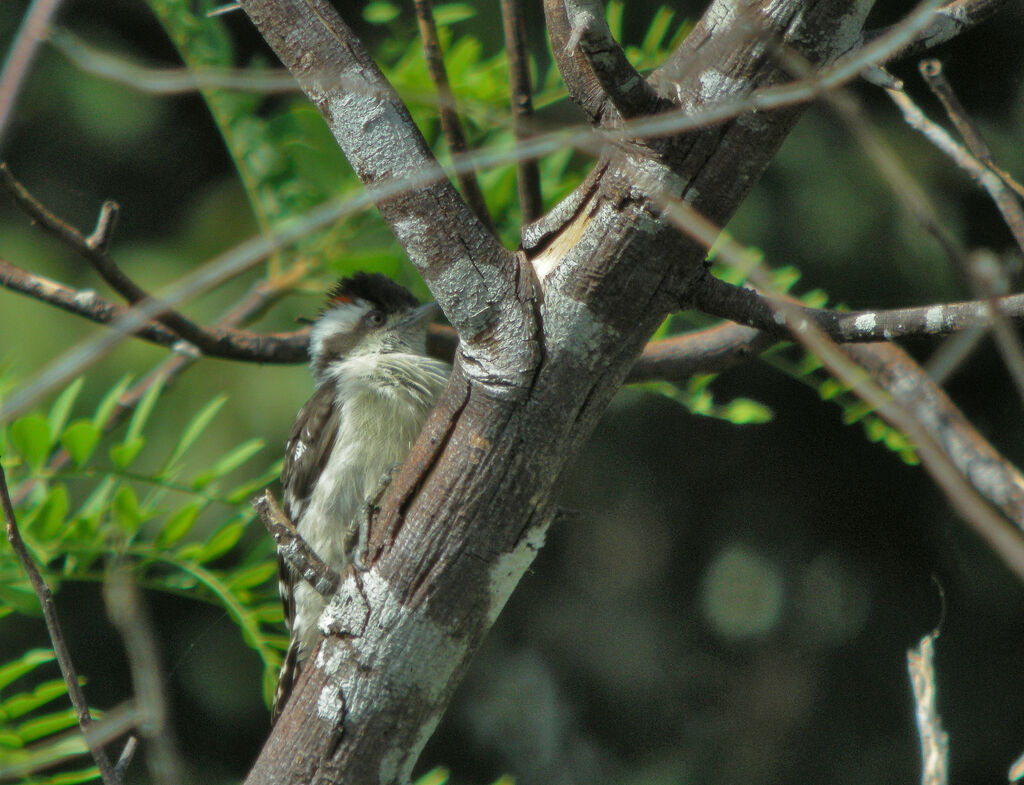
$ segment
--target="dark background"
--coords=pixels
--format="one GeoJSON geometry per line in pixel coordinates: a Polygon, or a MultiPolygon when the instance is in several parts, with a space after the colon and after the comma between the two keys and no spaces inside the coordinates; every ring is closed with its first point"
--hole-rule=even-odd
{"type": "MultiPolygon", "coordinates": [[[[623,390],[561,485],[561,502],[577,514],[559,525],[505,610],[421,761],[423,767],[446,765],[458,783],[486,783],[508,772],[522,785],[603,782],[628,783],[914,782],[920,766],[905,659],[906,650],[942,622],[936,657],[941,713],[951,737],[952,780],[961,785],[1002,781],[1008,766],[1024,749],[1024,667],[1024,591],[950,509],[925,475],[841,420],[840,409],[761,363],[724,373],[712,386],[717,400],[749,396],[773,408],[772,423],[742,427],[693,415],[665,398],[634,390],[623,390]]],[[[255,231],[228,157],[199,97],[150,97],[77,73],[53,50],[44,46],[0,150],[12,169],[56,214],[89,228],[103,198],[122,203],[114,255],[145,286],[155,289],[255,231]]],[[[851,308],[918,304],[968,297],[931,239],[909,221],[837,118],[817,106],[809,111],[729,229],[743,242],[761,248],[771,266],[796,265],[804,274],[799,290],[820,286],[851,308]]],[[[202,603],[149,593],[167,664],[175,730],[198,783],[231,782],[243,776],[267,732],[268,714],[259,696],[260,665],[225,613],[202,603]]],[[[1023,16],[1016,8],[935,52],[1005,170],[1024,177],[1023,16]]],[[[266,438],[271,461],[310,385],[304,367],[252,367],[207,359],[179,380],[171,399],[185,416],[217,391],[228,390],[231,402],[210,430],[210,454],[254,434],[266,438]]],[[[852,86],[964,244],[1006,250],[1012,240],[986,196],[907,127],[881,92],[862,83],[852,86]]],[[[120,642],[105,618],[96,586],[67,583],[57,599],[93,704],[112,707],[130,692],[120,642]]],[[[997,353],[987,341],[950,382],[949,391],[973,422],[1018,466],[1024,459],[1021,407],[997,353]]],[[[0,289],[0,361],[21,379],[96,327],[0,289]]],[[[143,4],[66,2],[58,22],[90,41],[154,65],[176,65],[174,50],[143,4]]],[[[38,233],[8,204],[0,204],[0,257],[73,286],[99,287],[89,269],[38,233]]],[[[99,397],[120,372],[147,368],[163,350],[130,343],[92,372],[85,396],[99,397]]],[[[47,641],[41,621],[13,616],[0,621],[0,662],[47,641]]],[[[481,4],[477,19],[462,26],[494,49],[501,41],[496,3],[481,4]]],[[[259,326],[281,330],[315,309],[314,297],[289,299],[259,326]]],[[[206,321],[252,281],[244,278],[189,308],[206,321]]],[[[7,49],[27,2],[0,4],[0,47],[7,49]]],[[[625,38],[641,38],[655,4],[629,2],[625,38]]],[[[893,69],[934,118],[941,117],[909,62],[893,69]]],[[[261,45],[240,13],[228,19],[243,59],[261,45]]],[[[919,340],[907,348],[925,358],[939,342],[919,340]]],[[[696,16],[701,5],[678,3],[678,14],[696,16]]],[[[534,55],[548,55],[534,36],[534,55]]]]}

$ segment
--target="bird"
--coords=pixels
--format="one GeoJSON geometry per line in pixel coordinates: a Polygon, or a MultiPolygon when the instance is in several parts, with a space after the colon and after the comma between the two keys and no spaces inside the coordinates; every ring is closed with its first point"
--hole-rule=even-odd
{"type": "MultiPolygon", "coordinates": [[[[295,417],[286,445],[281,479],[285,514],[311,549],[339,575],[350,563],[360,566],[366,535],[367,505],[380,495],[392,470],[404,461],[449,378],[452,366],[427,356],[425,344],[427,325],[439,310],[433,302],[421,306],[411,292],[384,275],[361,272],[340,280],[328,293],[327,304],[310,328],[309,361],[314,391],[295,417]]],[[[279,587],[290,637],[273,702],[272,722],[279,717],[301,670],[322,636],[317,623],[327,601],[279,556],[279,587]]]]}

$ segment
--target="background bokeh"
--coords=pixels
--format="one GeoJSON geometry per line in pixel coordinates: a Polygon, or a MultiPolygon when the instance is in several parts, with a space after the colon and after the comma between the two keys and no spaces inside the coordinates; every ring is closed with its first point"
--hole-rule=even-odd
{"type": "MultiPolygon", "coordinates": [[[[905,651],[942,622],[936,649],[940,707],[951,740],[952,782],[997,783],[1024,748],[1024,591],[951,510],[924,474],[841,420],[841,410],[764,364],[753,363],[721,375],[711,387],[717,400],[750,397],[772,408],[773,421],[747,427],[693,415],[666,398],[627,388],[616,398],[588,446],[561,482],[560,499],[568,511],[503,613],[420,764],[448,766],[454,783],[486,783],[507,772],[523,785],[591,783],[913,782],[920,776],[905,651]]],[[[203,101],[195,95],[155,97],[84,74],[44,45],[0,150],[12,169],[55,213],[88,230],[103,199],[117,199],[123,211],[111,252],[144,287],[156,290],[256,231],[242,189],[203,101]]],[[[908,220],[839,120],[824,108],[811,107],[730,227],[736,238],[763,250],[769,265],[795,265],[804,276],[797,290],[818,287],[852,308],[920,304],[968,296],[933,241],[908,220]]],[[[268,715],[259,693],[260,664],[223,611],[206,604],[152,592],[145,595],[160,633],[177,737],[198,783],[234,782],[244,774],[267,732],[268,715]]],[[[262,467],[278,458],[291,418],[310,389],[306,369],[203,360],[167,393],[155,439],[171,443],[190,414],[219,391],[230,397],[191,458],[200,464],[252,435],[265,439],[262,467]]],[[[1003,167],[1024,177],[1024,14],[1012,3],[996,19],[935,52],[1003,167]]],[[[950,229],[968,246],[1007,250],[1012,239],[984,194],[906,126],[878,89],[856,84],[872,120],[933,197],[950,229]]],[[[111,707],[131,692],[120,641],[106,620],[96,584],[67,582],[57,600],[92,703],[111,707]]],[[[0,289],[0,360],[7,375],[22,380],[97,327],[39,303],[0,289]]],[[[1024,464],[1024,416],[997,352],[986,342],[952,379],[948,389],[967,415],[1012,461],[1024,464]]],[[[143,2],[67,0],[58,23],[93,44],[152,65],[177,65],[175,50],[143,2]]],[[[0,258],[73,286],[103,290],[91,271],[0,199],[0,258]]],[[[139,373],[163,356],[163,349],[127,342],[89,373],[81,404],[87,408],[124,372],[139,373]]],[[[14,615],[0,621],[0,662],[47,641],[40,620],[14,615]]],[[[476,3],[478,15],[455,28],[494,52],[502,41],[496,3],[476,3]]],[[[318,306],[311,292],[288,297],[258,323],[262,329],[287,329],[318,306]]],[[[207,322],[251,285],[255,272],[188,306],[189,315],[207,322]]],[[[624,19],[626,42],[639,42],[657,4],[631,1],[624,19]]],[[[263,49],[244,16],[226,17],[242,62],[263,49]]],[[[28,2],[0,2],[0,50],[6,50],[28,2]]],[[[910,62],[893,68],[935,119],[940,116],[910,62]]],[[[343,11],[376,39],[415,28],[409,7],[389,28],[374,27],[343,11]]],[[[544,71],[548,55],[538,32],[531,49],[544,71]]],[[[926,357],[939,342],[920,340],[907,348],[926,357]]],[[[541,116],[555,123],[571,113],[557,104],[541,116]]],[[[886,4],[880,24],[906,10],[906,4],[886,4]]],[[[693,19],[701,5],[679,2],[672,9],[693,19]]],[[[145,767],[135,765],[133,782],[145,781],[145,767]]]]}

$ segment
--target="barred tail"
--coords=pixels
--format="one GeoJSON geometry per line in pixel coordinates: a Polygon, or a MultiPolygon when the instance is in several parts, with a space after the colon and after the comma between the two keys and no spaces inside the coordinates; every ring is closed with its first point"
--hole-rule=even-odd
{"type": "Polygon", "coordinates": [[[300,670],[298,662],[298,654],[299,642],[297,636],[293,636],[289,644],[279,675],[278,681],[273,700],[271,718],[272,727],[283,711],[288,699],[297,680],[300,670]]]}

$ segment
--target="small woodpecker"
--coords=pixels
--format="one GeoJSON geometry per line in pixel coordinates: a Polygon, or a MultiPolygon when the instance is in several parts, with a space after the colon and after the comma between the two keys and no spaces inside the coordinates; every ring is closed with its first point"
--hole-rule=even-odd
{"type": "MultiPolygon", "coordinates": [[[[327,565],[340,574],[348,563],[361,561],[363,521],[366,506],[378,494],[389,471],[403,462],[448,379],[452,367],[425,354],[426,325],[439,309],[432,303],[421,306],[408,290],[380,274],[359,273],[342,280],[329,292],[327,305],[311,327],[309,353],[315,391],[296,416],[288,439],[281,478],[285,512],[307,544],[327,565]]],[[[327,600],[298,576],[295,571],[279,558],[279,586],[291,639],[279,677],[272,714],[276,721],[304,664],[319,640],[318,620],[327,600]]]]}

